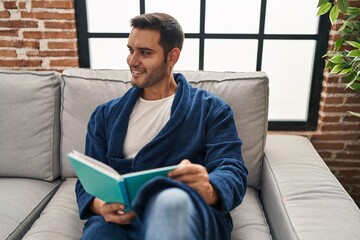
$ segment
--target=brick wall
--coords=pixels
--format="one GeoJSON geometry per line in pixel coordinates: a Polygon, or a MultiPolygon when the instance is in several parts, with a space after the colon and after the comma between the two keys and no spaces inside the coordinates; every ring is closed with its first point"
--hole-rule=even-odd
{"type": "Polygon", "coordinates": [[[68,67],[78,67],[78,61],[75,16],[73,0],[40,1],[22,0],[0,0],[0,67],[8,69],[50,70],[56,70],[61,71],[68,67]]]}
{"type": "MultiPolygon", "coordinates": [[[[78,66],[77,44],[76,35],[74,6],[72,0],[40,1],[32,0],[1,0],[0,5],[0,68],[7,69],[50,70],[56,70],[61,71],[66,68],[78,66]]],[[[323,89],[321,96],[318,127],[315,132],[287,132],[283,134],[299,134],[309,137],[319,153],[346,189],[360,206],[360,119],[347,114],[347,110],[360,112],[360,96],[351,90],[344,90],[345,84],[343,80],[337,76],[324,72],[323,89]]],[[[332,40],[337,32],[333,29],[330,34],[329,48],[332,44],[332,40]]],[[[353,6],[357,1],[352,1],[353,6]]]]}

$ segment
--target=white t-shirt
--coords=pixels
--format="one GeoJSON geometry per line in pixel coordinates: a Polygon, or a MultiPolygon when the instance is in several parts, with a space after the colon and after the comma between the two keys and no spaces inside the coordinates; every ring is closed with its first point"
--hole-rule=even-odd
{"type": "Polygon", "coordinates": [[[172,103],[175,95],[173,95],[163,99],[150,101],[139,98],[136,103],[130,116],[128,128],[124,143],[123,149],[124,157],[128,159],[129,158],[134,158],[141,148],[151,141],[160,131],[163,128],[170,117],[172,103]]]}

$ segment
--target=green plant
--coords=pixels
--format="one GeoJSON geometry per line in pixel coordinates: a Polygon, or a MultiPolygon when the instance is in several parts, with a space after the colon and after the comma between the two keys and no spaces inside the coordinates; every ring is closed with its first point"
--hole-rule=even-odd
{"type": "MultiPolygon", "coordinates": [[[[342,13],[341,22],[341,26],[338,30],[339,36],[334,43],[332,51],[331,49],[323,56],[327,58],[325,69],[326,68],[330,69],[330,73],[336,73],[340,75],[344,75],[344,79],[347,81],[346,88],[349,88],[359,93],[360,91],[360,13],[360,9],[356,7],[349,7],[348,0],[336,0],[333,2],[329,0],[319,0],[318,5],[318,16],[329,12],[329,17],[332,25],[333,25],[342,13]]],[[[349,112],[354,115],[360,117],[360,113],[349,112]]]]}

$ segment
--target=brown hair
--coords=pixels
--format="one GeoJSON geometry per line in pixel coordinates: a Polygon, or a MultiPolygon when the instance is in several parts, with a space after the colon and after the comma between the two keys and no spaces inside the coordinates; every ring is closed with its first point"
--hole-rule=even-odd
{"type": "Polygon", "coordinates": [[[176,19],[169,15],[164,13],[148,13],[146,14],[139,15],[131,19],[131,27],[141,29],[146,29],[155,30],[159,31],[160,35],[160,40],[159,44],[163,47],[165,60],[167,55],[173,48],[177,48],[182,49],[184,38],[184,34],[181,26],[176,19]]]}

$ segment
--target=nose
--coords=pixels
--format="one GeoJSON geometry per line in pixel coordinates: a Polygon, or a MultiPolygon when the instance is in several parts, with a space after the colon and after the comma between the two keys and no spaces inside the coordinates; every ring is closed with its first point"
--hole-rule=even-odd
{"type": "Polygon", "coordinates": [[[133,53],[129,53],[128,58],[127,56],[127,61],[129,66],[135,66],[139,64],[139,61],[138,56],[134,51],[133,53]]]}

